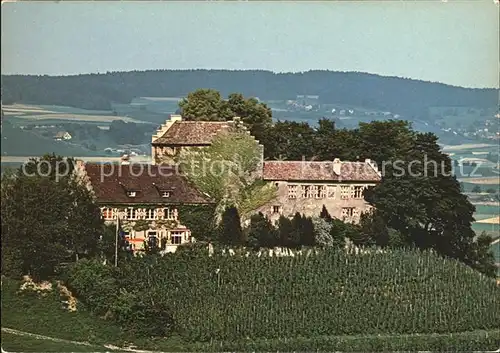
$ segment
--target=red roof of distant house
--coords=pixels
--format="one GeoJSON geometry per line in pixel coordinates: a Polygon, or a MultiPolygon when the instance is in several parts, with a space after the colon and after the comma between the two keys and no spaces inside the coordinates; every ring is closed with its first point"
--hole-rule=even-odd
{"type": "Polygon", "coordinates": [[[235,125],[233,121],[175,121],[169,129],[160,137],[153,141],[153,145],[163,144],[164,145],[180,145],[184,146],[191,145],[195,146],[198,145],[210,145],[217,134],[223,131],[233,131],[235,125]]]}
{"type": "Polygon", "coordinates": [[[164,165],[134,164],[127,165],[86,163],[85,170],[96,196],[98,203],[103,204],[109,203],[144,204],[160,204],[195,203],[211,203],[208,197],[195,188],[174,166],[164,165]],[[162,197],[162,191],[170,191],[170,197],[162,197]],[[129,197],[126,193],[130,191],[136,192],[135,197],[129,197]]]}
{"type": "Polygon", "coordinates": [[[326,161],[322,162],[314,161],[265,161],[263,169],[263,176],[264,180],[302,181],[372,181],[376,182],[381,180],[381,177],[370,163],[364,162],[341,162],[340,174],[334,173],[333,161],[326,161]]]}

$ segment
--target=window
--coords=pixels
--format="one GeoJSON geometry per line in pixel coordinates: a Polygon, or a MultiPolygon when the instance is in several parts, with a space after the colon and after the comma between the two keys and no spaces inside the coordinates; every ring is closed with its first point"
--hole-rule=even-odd
{"type": "Polygon", "coordinates": [[[309,186],[307,191],[306,193],[306,197],[309,198],[316,198],[318,194],[318,186],[314,185],[310,185],[312,186],[309,186]]]}
{"type": "Polygon", "coordinates": [[[174,213],[171,209],[167,207],[168,208],[164,208],[164,215],[163,219],[167,219],[170,220],[174,219],[174,213]]]}
{"type": "Polygon", "coordinates": [[[272,208],[272,212],[273,214],[277,214],[281,213],[281,206],[277,205],[274,205],[272,208]]]}
{"type": "Polygon", "coordinates": [[[127,194],[129,197],[134,197],[136,196],[136,192],[134,191],[128,191],[127,194]]]}
{"type": "Polygon", "coordinates": [[[320,185],[322,186],[318,186],[318,192],[319,190],[317,197],[320,198],[325,198],[326,196],[327,189],[325,185],[320,185]]]}
{"type": "Polygon", "coordinates": [[[341,199],[349,199],[350,191],[350,186],[341,186],[341,199]]]}
{"type": "Polygon", "coordinates": [[[106,208],[102,209],[102,214],[104,219],[113,219],[114,217],[114,213],[112,208],[106,208]]]}
{"type": "Polygon", "coordinates": [[[156,219],[156,210],[154,209],[147,209],[147,212],[146,219],[156,219]]]}
{"type": "Polygon", "coordinates": [[[302,197],[305,198],[316,198],[318,194],[318,186],[314,185],[303,185],[301,191],[302,197]]]}
{"type": "Polygon", "coordinates": [[[335,194],[336,186],[334,185],[328,185],[327,188],[327,197],[330,198],[335,198],[335,194]]]}
{"type": "Polygon", "coordinates": [[[357,199],[361,198],[363,197],[363,193],[364,187],[362,186],[354,186],[354,193],[353,197],[357,199]]]}
{"type": "Polygon", "coordinates": [[[288,185],[288,198],[294,199],[297,198],[297,185],[288,185]]]}
{"type": "Polygon", "coordinates": [[[304,198],[305,198],[308,192],[308,188],[310,187],[303,185],[301,187],[301,197],[304,198]]]}
{"type": "Polygon", "coordinates": [[[147,209],[141,208],[137,208],[135,214],[136,212],[135,217],[137,219],[146,219],[147,217],[147,209]]]}
{"type": "Polygon", "coordinates": [[[360,213],[358,208],[354,208],[353,212],[353,216],[354,218],[358,218],[360,215],[360,213]]]}
{"type": "Polygon", "coordinates": [[[344,218],[349,218],[353,217],[354,213],[354,207],[345,207],[343,208],[342,209],[342,215],[340,215],[344,218]]]}
{"type": "Polygon", "coordinates": [[[175,232],[171,232],[171,244],[181,244],[182,242],[182,237],[183,233],[182,232],[174,231],[175,232]]]}
{"type": "Polygon", "coordinates": [[[148,237],[155,237],[157,236],[157,232],[155,231],[148,231],[148,237]]]}
{"type": "Polygon", "coordinates": [[[171,197],[170,196],[170,192],[168,191],[162,191],[161,196],[165,198],[171,197]]]}
{"type": "Polygon", "coordinates": [[[132,220],[136,219],[136,210],[134,208],[130,207],[128,208],[127,209],[127,219],[132,220]]]}

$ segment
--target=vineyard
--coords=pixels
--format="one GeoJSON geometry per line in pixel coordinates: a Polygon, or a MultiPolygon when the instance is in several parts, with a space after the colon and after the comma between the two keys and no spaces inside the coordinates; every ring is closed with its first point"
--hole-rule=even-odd
{"type": "MultiPolygon", "coordinates": [[[[89,270],[83,261],[73,269],[69,282],[75,292],[91,306],[98,308],[97,301],[111,303],[113,295],[121,313],[125,302],[150,303],[148,308],[141,306],[146,312],[168,311],[168,319],[172,321],[171,329],[188,341],[214,342],[251,339],[315,338],[316,337],[358,335],[379,335],[444,334],[496,329],[500,328],[500,289],[493,280],[485,277],[456,261],[446,260],[430,252],[400,251],[347,254],[342,251],[323,251],[288,257],[213,255],[215,256],[192,256],[188,253],[173,254],[162,258],[136,258],[114,274],[114,288],[102,291],[103,286],[110,281],[102,278],[92,284],[89,270]]],[[[154,325],[155,320],[143,318],[142,324],[154,325]]],[[[114,310],[111,304],[101,311],[114,310]]]]}

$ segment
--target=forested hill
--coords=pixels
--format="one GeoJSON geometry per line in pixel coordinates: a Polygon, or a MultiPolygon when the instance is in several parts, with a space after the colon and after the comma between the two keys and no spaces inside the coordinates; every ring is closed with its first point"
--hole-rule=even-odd
{"type": "Polygon", "coordinates": [[[71,76],[40,76],[2,75],[2,99],[4,104],[21,103],[64,105],[88,109],[110,109],[110,102],[129,103],[134,97],[148,96],[181,97],[198,88],[213,88],[225,95],[236,92],[266,100],[278,100],[293,99],[298,95],[319,95],[321,103],[337,103],[381,109],[401,114],[407,117],[424,117],[429,106],[466,106],[483,108],[496,106],[498,101],[498,89],[470,89],[429,82],[354,72],[310,71],[303,73],[276,73],[260,70],[237,71],[221,70],[154,70],[150,71],[115,72],[102,74],[90,74],[71,76]]]}

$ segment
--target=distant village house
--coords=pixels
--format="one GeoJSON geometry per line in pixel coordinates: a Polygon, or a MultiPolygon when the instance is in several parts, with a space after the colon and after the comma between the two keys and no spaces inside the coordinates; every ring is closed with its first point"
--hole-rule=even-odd
{"type": "Polygon", "coordinates": [[[70,140],[72,137],[68,132],[64,131],[60,131],[55,134],[53,138],[58,141],[66,140],[70,140]]]}

